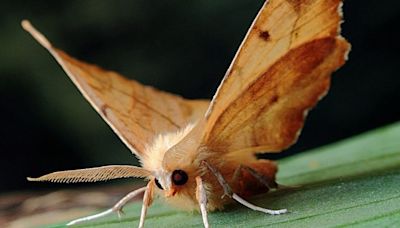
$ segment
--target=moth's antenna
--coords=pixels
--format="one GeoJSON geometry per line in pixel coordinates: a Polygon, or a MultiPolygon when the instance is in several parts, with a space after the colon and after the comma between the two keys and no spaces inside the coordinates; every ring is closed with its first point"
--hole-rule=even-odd
{"type": "Polygon", "coordinates": [[[147,177],[151,175],[150,171],[143,168],[134,166],[126,165],[110,165],[104,166],[91,168],[71,170],[54,172],[37,178],[32,178],[30,177],[26,178],[30,181],[46,181],[58,183],[68,183],[89,182],[104,181],[113,179],[124,178],[136,177],[143,178],[147,177]]]}
{"type": "Polygon", "coordinates": [[[28,20],[22,20],[21,25],[23,28],[25,30],[31,34],[41,45],[50,51],[51,51],[52,46],[51,44],[44,35],[39,32],[28,20]]]}

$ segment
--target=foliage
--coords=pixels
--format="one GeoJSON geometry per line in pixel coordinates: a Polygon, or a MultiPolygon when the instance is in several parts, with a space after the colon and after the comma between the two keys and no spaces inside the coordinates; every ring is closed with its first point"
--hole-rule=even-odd
{"type": "MultiPolygon", "coordinates": [[[[279,161],[280,167],[278,179],[281,184],[294,186],[256,197],[250,201],[264,207],[276,209],[281,208],[287,208],[290,212],[284,215],[272,216],[256,212],[239,205],[231,205],[224,211],[209,214],[209,220],[212,227],[257,227],[274,226],[285,227],[358,226],[393,226],[400,224],[400,169],[400,122],[330,145],[299,154],[279,161]]],[[[196,213],[181,212],[173,209],[157,201],[150,209],[145,223],[147,227],[202,227],[202,217],[196,213]]],[[[138,225],[141,203],[133,203],[127,207],[125,216],[120,220],[114,215],[79,227],[130,227],[138,225]]]]}

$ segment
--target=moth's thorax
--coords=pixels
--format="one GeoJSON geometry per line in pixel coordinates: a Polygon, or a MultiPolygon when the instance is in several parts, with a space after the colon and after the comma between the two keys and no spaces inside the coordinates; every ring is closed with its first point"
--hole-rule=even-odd
{"type": "Polygon", "coordinates": [[[188,126],[178,131],[174,132],[168,132],[161,134],[155,136],[153,142],[147,146],[140,160],[142,167],[148,170],[156,173],[159,172],[165,172],[163,165],[163,161],[165,153],[174,146],[182,140],[193,128],[195,124],[189,124],[188,126]]]}
{"type": "Polygon", "coordinates": [[[190,124],[186,127],[176,132],[167,132],[163,134],[157,135],[151,145],[148,146],[144,154],[141,158],[142,167],[150,171],[159,184],[163,189],[162,191],[156,191],[168,198],[177,195],[186,195],[181,193],[192,187],[195,183],[193,177],[197,170],[191,163],[179,162],[171,162],[165,161],[165,156],[173,147],[177,147],[178,150],[187,151],[190,155],[189,151],[197,149],[193,147],[188,148],[186,143],[180,146],[183,139],[192,131],[194,124],[190,124]],[[183,170],[189,177],[189,181],[183,186],[177,186],[172,183],[172,175],[175,170],[183,170]]]}
{"type": "Polygon", "coordinates": [[[221,200],[221,197],[224,193],[222,188],[213,174],[208,170],[206,166],[202,165],[202,161],[206,161],[211,165],[221,172],[221,173],[236,193],[242,196],[250,196],[259,193],[269,191],[252,177],[242,171],[243,175],[234,180],[235,171],[242,165],[251,167],[273,180],[275,179],[276,168],[275,164],[269,161],[256,161],[254,156],[249,156],[242,160],[236,159],[228,154],[222,154],[214,151],[210,151],[207,147],[202,147],[197,141],[201,137],[196,137],[196,129],[193,125],[189,125],[180,131],[166,133],[156,136],[152,144],[148,146],[144,154],[141,159],[142,166],[151,172],[158,183],[164,189],[155,188],[155,192],[169,204],[185,210],[198,210],[198,203],[196,197],[196,176],[202,177],[207,194],[208,201],[207,208],[210,211],[223,208],[225,204],[231,202],[228,196],[221,200]],[[186,172],[188,176],[188,180],[184,185],[178,186],[172,183],[172,174],[174,170],[182,170],[186,172]],[[170,157],[165,161],[166,154],[175,151],[179,154],[184,156],[177,160],[170,157]]]}

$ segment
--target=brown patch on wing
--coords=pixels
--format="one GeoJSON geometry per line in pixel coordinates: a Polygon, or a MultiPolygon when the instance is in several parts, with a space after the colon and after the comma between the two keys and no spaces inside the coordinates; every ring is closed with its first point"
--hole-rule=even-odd
{"type": "Polygon", "coordinates": [[[101,106],[100,109],[101,113],[106,117],[107,117],[107,109],[109,108],[108,105],[105,104],[101,106]]]}
{"type": "Polygon", "coordinates": [[[296,141],[299,130],[302,128],[307,110],[314,106],[317,102],[327,91],[329,87],[331,73],[345,62],[343,57],[349,45],[342,39],[328,37],[310,42],[292,50],[266,71],[241,94],[238,98],[234,100],[220,116],[209,136],[207,146],[215,151],[236,152],[243,152],[247,151],[256,152],[276,152],[288,147],[296,141]]]}
{"type": "Polygon", "coordinates": [[[279,100],[279,96],[276,95],[272,97],[270,102],[271,104],[275,103],[279,100]]]}
{"type": "Polygon", "coordinates": [[[325,94],[329,86],[330,74],[339,67],[344,64],[345,58],[350,46],[339,34],[341,21],[340,0],[328,0],[324,1],[314,0],[271,0],[266,2],[255,19],[224,78],[206,114],[206,127],[203,143],[215,151],[234,153],[256,152],[267,151],[280,151],[290,145],[295,141],[304,121],[304,112],[316,104],[317,100],[325,94]]]}
{"type": "Polygon", "coordinates": [[[269,41],[270,37],[270,35],[268,31],[261,31],[259,34],[259,35],[263,40],[268,41],[269,41]]]}

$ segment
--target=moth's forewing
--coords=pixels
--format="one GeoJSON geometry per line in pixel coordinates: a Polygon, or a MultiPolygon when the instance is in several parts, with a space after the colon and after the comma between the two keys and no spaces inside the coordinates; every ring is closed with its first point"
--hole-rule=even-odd
{"type": "Polygon", "coordinates": [[[347,42],[340,38],[328,38],[314,40],[291,50],[282,58],[273,65],[260,77],[237,99],[227,108],[213,128],[213,132],[219,132],[209,139],[207,145],[214,150],[233,153],[245,153],[249,152],[249,156],[256,152],[264,151],[269,152],[278,152],[294,143],[297,138],[302,127],[307,113],[328,91],[330,83],[330,73],[344,63],[344,56],[349,48],[347,42]]]}
{"type": "Polygon", "coordinates": [[[132,151],[132,152],[141,157],[145,150],[146,146],[152,143],[154,136],[167,132],[176,131],[184,127],[189,123],[201,118],[204,114],[209,102],[205,100],[187,100],[177,95],[161,91],[149,86],[145,86],[133,80],[129,80],[125,77],[115,72],[106,70],[94,65],[75,59],[64,52],[52,46],[45,37],[32,27],[29,22],[23,21],[23,27],[51,53],[88,101],[132,151]]]}
{"type": "Polygon", "coordinates": [[[350,45],[340,35],[341,11],[341,0],[335,0],[321,1],[317,0],[271,0],[266,2],[256,18],[237,53],[206,114],[207,119],[204,142],[211,150],[226,153],[233,153],[252,156],[256,152],[273,152],[280,151],[294,143],[303,125],[305,115],[328,90],[331,73],[344,64],[350,45]]]}

